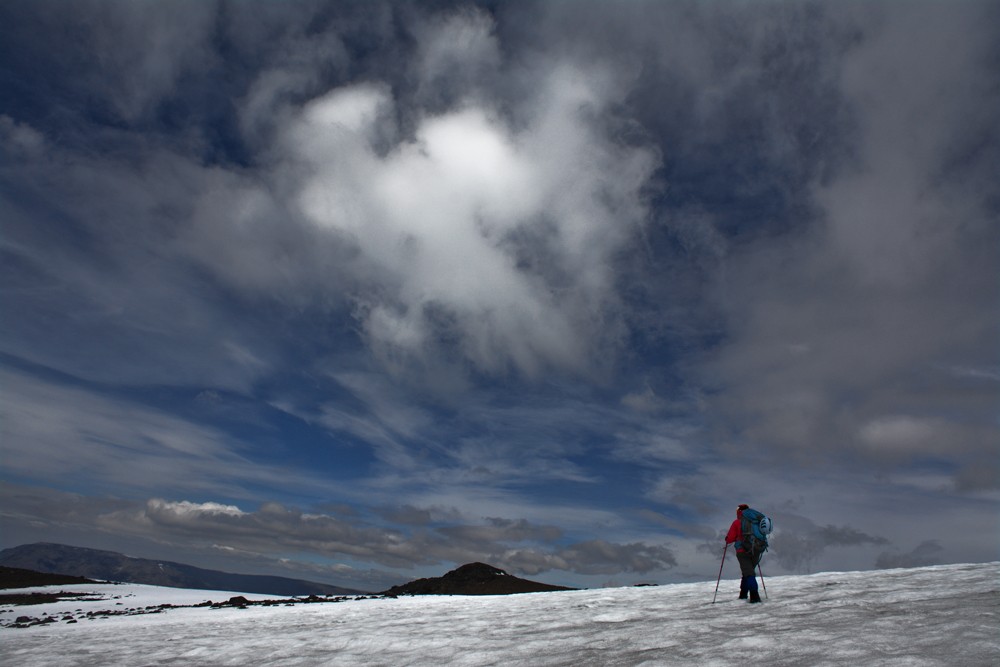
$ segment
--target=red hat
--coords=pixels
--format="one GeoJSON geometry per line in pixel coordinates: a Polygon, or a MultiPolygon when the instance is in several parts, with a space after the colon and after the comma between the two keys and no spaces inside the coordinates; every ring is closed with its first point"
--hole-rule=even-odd
{"type": "Polygon", "coordinates": [[[741,511],[747,509],[749,509],[749,505],[745,504],[742,504],[738,505],[737,509],[741,511]]]}

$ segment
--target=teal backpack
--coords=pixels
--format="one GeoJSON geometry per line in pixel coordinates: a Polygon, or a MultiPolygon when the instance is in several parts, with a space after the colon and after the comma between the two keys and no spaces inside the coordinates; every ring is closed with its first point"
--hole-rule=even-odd
{"type": "Polygon", "coordinates": [[[756,554],[761,554],[768,549],[768,535],[773,531],[773,524],[770,518],[756,510],[748,508],[742,511],[741,529],[743,538],[743,549],[748,552],[756,554]]]}

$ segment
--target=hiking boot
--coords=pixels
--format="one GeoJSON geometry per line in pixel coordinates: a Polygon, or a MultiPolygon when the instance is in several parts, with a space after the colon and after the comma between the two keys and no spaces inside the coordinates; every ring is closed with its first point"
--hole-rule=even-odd
{"type": "Polygon", "coordinates": [[[760,603],[761,599],[757,590],[749,590],[749,603],[760,603]]]}

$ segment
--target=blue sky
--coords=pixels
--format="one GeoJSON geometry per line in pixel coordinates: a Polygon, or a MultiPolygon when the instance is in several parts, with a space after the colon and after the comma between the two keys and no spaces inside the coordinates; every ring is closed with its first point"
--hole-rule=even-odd
{"type": "Polygon", "coordinates": [[[61,542],[226,569],[301,577],[375,590],[478,560],[551,583],[584,586],[711,579],[735,505],[745,501],[773,515],[777,529],[768,561],[774,574],[1000,559],[998,292],[1000,160],[996,3],[198,2],[40,2],[0,6],[0,218],[3,223],[0,348],[0,547],[35,541],[61,542]]]}

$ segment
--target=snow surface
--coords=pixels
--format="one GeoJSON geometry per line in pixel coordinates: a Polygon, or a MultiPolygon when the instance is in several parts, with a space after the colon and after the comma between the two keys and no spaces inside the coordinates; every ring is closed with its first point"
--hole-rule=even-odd
{"type": "MultiPolygon", "coordinates": [[[[158,614],[119,616],[22,628],[0,628],[0,661],[5,665],[366,665],[726,665],[1000,665],[1000,562],[864,572],[841,572],[766,578],[768,601],[755,606],[736,600],[738,581],[723,580],[717,604],[711,603],[715,582],[483,597],[433,596],[369,599],[267,607],[170,609],[158,614]]],[[[9,623],[16,617],[119,608],[226,600],[237,593],[182,590],[148,586],[106,584],[25,589],[101,592],[106,600],[0,608],[0,622],[9,623]]],[[[255,601],[275,596],[245,595],[255,601]]]]}

